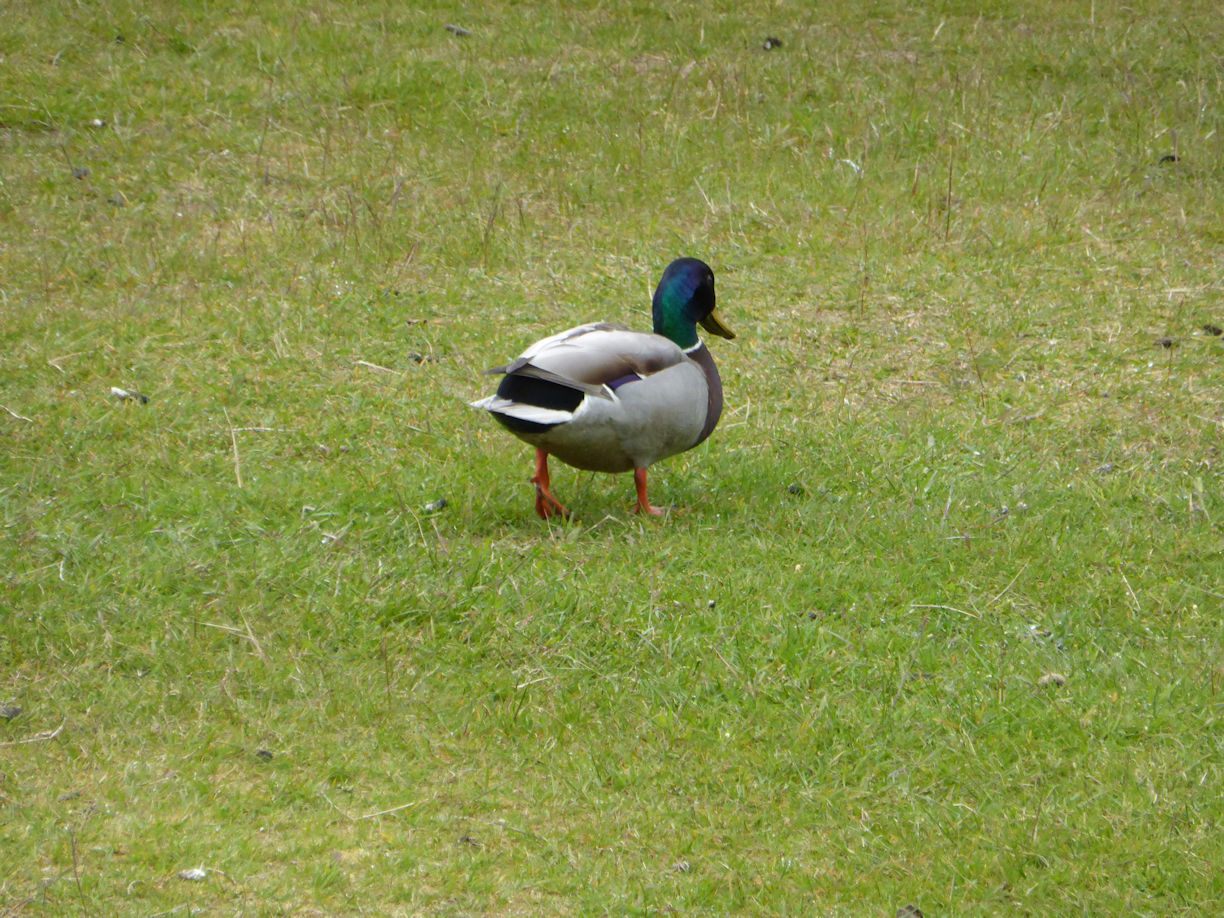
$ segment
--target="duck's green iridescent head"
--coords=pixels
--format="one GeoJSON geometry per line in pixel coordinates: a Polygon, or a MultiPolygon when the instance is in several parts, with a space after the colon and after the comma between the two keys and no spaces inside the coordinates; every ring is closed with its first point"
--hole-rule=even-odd
{"type": "Polygon", "coordinates": [[[699,343],[696,325],[701,324],[707,331],[728,339],[735,337],[717,315],[713,272],[708,265],[699,259],[686,257],[675,260],[666,268],[653,296],[652,305],[654,332],[668,338],[684,349],[692,348],[699,343]]]}

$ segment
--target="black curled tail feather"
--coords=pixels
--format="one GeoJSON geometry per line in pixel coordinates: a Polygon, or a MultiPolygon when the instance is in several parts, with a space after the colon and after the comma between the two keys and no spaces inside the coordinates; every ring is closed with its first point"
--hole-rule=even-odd
{"type": "MultiPolygon", "coordinates": [[[[498,396],[512,402],[552,410],[571,412],[577,409],[585,397],[586,393],[550,379],[543,379],[533,376],[510,373],[504,377],[497,390],[498,396]]],[[[556,427],[556,423],[542,423],[495,412],[496,419],[509,430],[518,433],[542,433],[556,427]]]]}

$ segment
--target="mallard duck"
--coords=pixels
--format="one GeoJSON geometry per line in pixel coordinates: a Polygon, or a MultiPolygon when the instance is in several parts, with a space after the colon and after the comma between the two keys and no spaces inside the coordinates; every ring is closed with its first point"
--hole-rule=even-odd
{"type": "Polygon", "coordinates": [[[488,411],[513,434],[536,448],[535,511],[543,518],[570,514],[550,491],[549,455],[579,469],[616,473],[633,470],[637,497],[636,512],[657,516],[663,512],[650,504],[647,495],[647,468],[658,460],[691,449],[706,439],[719,421],[723,403],[721,380],[711,354],[698,337],[696,324],[723,338],[735,338],[716,313],[714,274],[707,264],[697,258],[679,258],[667,266],[652,298],[653,333],[633,331],[610,322],[581,325],[536,342],[510,364],[487,372],[505,374],[495,394],[471,404],[488,411]]]}

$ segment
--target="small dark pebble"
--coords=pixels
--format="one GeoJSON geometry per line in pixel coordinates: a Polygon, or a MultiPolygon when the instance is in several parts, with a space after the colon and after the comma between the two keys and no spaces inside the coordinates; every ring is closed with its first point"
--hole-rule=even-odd
{"type": "Polygon", "coordinates": [[[896,918],[923,918],[923,912],[916,906],[912,904],[908,904],[898,909],[896,914],[896,918]]]}
{"type": "Polygon", "coordinates": [[[72,170],[73,177],[79,180],[83,180],[90,175],[90,170],[86,167],[73,167],[72,170]]]}
{"type": "Polygon", "coordinates": [[[782,47],[783,42],[779,39],[771,36],[766,38],[762,43],[763,50],[770,51],[782,47]]]}
{"type": "Polygon", "coordinates": [[[449,24],[445,26],[446,30],[459,37],[467,37],[472,34],[469,30],[453,24],[449,24]]]}
{"type": "Polygon", "coordinates": [[[1167,349],[1173,348],[1176,344],[1176,340],[1171,337],[1163,337],[1156,340],[1155,344],[1167,349]]]}
{"type": "Polygon", "coordinates": [[[121,193],[107,197],[107,203],[116,207],[124,207],[128,204],[126,199],[121,193]]]}
{"type": "Polygon", "coordinates": [[[408,352],[406,355],[407,359],[416,363],[419,364],[431,361],[432,358],[428,355],[422,354],[418,352],[408,352]]]}
{"type": "Polygon", "coordinates": [[[1180,162],[1180,157],[1175,154],[1166,154],[1160,158],[1159,163],[1164,164],[1176,163],[1180,162]]]}
{"type": "Polygon", "coordinates": [[[0,706],[0,718],[7,721],[12,720],[19,716],[24,711],[21,707],[17,705],[4,704],[0,706]]]}
{"type": "Polygon", "coordinates": [[[1202,330],[1208,334],[1214,336],[1220,336],[1224,333],[1224,329],[1222,329],[1218,326],[1209,323],[1202,326],[1202,330]]]}
{"type": "Polygon", "coordinates": [[[263,761],[269,761],[273,758],[273,754],[270,750],[261,748],[254,753],[256,757],[263,761]]]}
{"type": "Polygon", "coordinates": [[[447,502],[445,498],[439,498],[423,506],[422,510],[427,513],[435,513],[441,511],[447,506],[447,502]]]}
{"type": "Polygon", "coordinates": [[[121,34],[117,34],[114,39],[114,43],[121,44],[125,43],[125,37],[121,34]]]}
{"type": "Polygon", "coordinates": [[[787,487],[788,492],[793,495],[802,495],[805,491],[804,487],[798,483],[790,483],[787,487]]]}

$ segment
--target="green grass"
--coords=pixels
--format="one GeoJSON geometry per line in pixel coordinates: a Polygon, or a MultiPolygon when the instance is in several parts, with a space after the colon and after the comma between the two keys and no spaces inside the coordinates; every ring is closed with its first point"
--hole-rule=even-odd
{"type": "Polygon", "coordinates": [[[0,699],[12,718],[0,720],[0,915],[889,914],[911,902],[929,915],[1203,915],[1224,897],[1222,366],[1224,313],[1224,23],[1212,3],[954,3],[457,5],[19,2],[0,19],[0,699]],[[660,270],[679,253],[710,261],[735,342],[715,341],[729,408],[708,444],[654,468],[651,499],[680,509],[660,523],[633,516],[631,480],[555,469],[556,491],[579,521],[549,526],[532,513],[529,451],[465,404],[491,385],[481,374],[544,334],[593,318],[643,325],[660,270]],[[113,400],[112,385],[148,394],[148,404],[113,400]]]}

